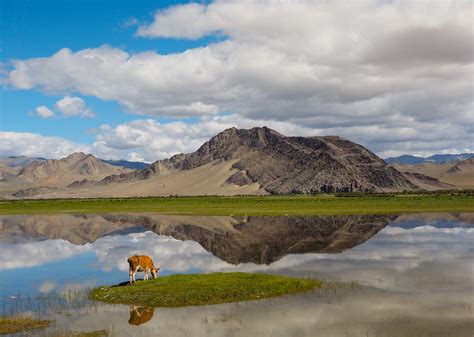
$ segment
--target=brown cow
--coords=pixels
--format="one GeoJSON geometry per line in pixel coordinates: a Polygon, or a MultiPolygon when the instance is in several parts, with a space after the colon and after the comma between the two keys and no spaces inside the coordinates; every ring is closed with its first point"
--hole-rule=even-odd
{"type": "Polygon", "coordinates": [[[144,272],[144,280],[148,280],[148,272],[151,272],[152,277],[155,278],[157,277],[159,269],[155,267],[152,260],[149,256],[145,255],[135,255],[129,257],[127,261],[129,264],[129,268],[130,284],[135,282],[135,276],[136,272],[144,272]]]}
{"type": "Polygon", "coordinates": [[[150,307],[137,307],[131,304],[130,309],[130,317],[128,323],[131,325],[135,325],[137,326],[145,323],[152,319],[154,312],[154,308],[150,307]]]}

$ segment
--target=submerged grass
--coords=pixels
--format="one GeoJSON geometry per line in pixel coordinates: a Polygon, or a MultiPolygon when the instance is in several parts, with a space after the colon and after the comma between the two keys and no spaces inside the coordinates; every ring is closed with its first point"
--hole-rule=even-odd
{"type": "Polygon", "coordinates": [[[173,275],[146,281],[141,281],[131,285],[105,286],[93,289],[90,294],[92,299],[112,303],[139,305],[153,307],[177,307],[215,304],[260,299],[302,292],[322,286],[322,282],[317,280],[294,278],[272,275],[237,272],[233,273],[221,273],[173,275]]]}
{"type": "Polygon", "coordinates": [[[22,332],[29,331],[36,329],[45,328],[50,325],[51,321],[47,320],[41,320],[27,317],[17,316],[15,317],[0,317],[0,335],[11,334],[22,332]]]}
{"type": "Polygon", "coordinates": [[[0,201],[0,214],[64,213],[95,213],[118,212],[156,212],[181,215],[296,215],[369,214],[442,211],[474,211],[474,192],[454,192],[452,193],[433,193],[357,195],[319,195],[273,196],[197,197],[165,197],[131,198],[70,199],[26,200],[10,200],[0,201]]]}

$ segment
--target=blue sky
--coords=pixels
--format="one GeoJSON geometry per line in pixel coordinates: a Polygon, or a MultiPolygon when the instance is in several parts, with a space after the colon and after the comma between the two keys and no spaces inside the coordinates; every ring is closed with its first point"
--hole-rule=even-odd
{"type": "Polygon", "coordinates": [[[250,0],[245,3],[235,0],[202,1],[198,2],[133,0],[71,1],[49,1],[1,0],[0,5],[1,118],[0,139],[0,155],[35,155],[54,158],[62,157],[73,151],[86,151],[105,158],[153,161],[176,153],[193,151],[208,138],[230,126],[245,128],[267,125],[285,134],[306,136],[335,134],[358,142],[384,157],[405,154],[424,155],[473,151],[472,47],[472,2],[463,0],[432,3],[424,0],[391,2],[366,0],[342,4],[337,2],[250,0]]]}
{"type": "MultiPolygon", "coordinates": [[[[129,1],[57,0],[53,1],[25,0],[2,0],[0,28],[2,33],[1,48],[1,63],[6,64],[13,59],[24,59],[49,56],[63,48],[69,48],[74,51],[108,45],[126,50],[132,53],[143,51],[154,50],[162,54],[181,52],[189,48],[205,45],[211,39],[207,38],[195,40],[171,39],[155,39],[137,38],[134,34],[136,26],[131,24],[131,20],[150,21],[156,10],[181,3],[177,1],[149,1],[145,0],[129,1]]],[[[45,94],[35,90],[24,91],[9,87],[3,87],[0,94],[2,115],[2,129],[10,131],[25,131],[67,138],[80,143],[90,143],[94,140],[93,129],[104,123],[115,125],[132,120],[136,117],[123,111],[117,102],[100,100],[92,96],[84,97],[96,115],[95,119],[75,118],[73,124],[63,118],[48,120],[35,116],[35,108],[40,105],[53,106],[63,95],[45,94]]],[[[159,120],[167,121],[170,119],[165,117],[159,120]]]]}

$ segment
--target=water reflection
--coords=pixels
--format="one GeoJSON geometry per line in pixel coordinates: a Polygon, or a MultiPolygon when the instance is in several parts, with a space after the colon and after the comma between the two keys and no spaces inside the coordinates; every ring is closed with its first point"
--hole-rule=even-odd
{"type": "MultiPolygon", "coordinates": [[[[473,330],[474,270],[474,215],[470,213],[441,214],[332,216],[328,217],[193,217],[150,214],[64,215],[0,216],[0,248],[3,258],[0,262],[0,297],[2,301],[1,313],[31,311],[56,320],[55,329],[81,331],[108,330],[119,336],[187,336],[259,335],[264,336],[364,336],[470,336],[473,330]],[[240,303],[194,308],[158,309],[106,305],[88,302],[85,294],[88,288],[101,284],[112,284],[128,280],[126,257],[140,253],[149,254],[162,268],[164,274],[221,271],[261,271],[278,274],[357,282],[363,286],[357,289],[330,289],[324,292],[246,303],[240,303]],[[18,295],[26,301],[11,298],[18,295]],[[57,315],[65,311],[69,315],[57,315]]],[[[51,329],[42,334],[51,335],[51,329]]]]}
{"type": "MultiPolygon", "coordinates": [[[[0,218],[0,227],[1,231],[0,242],[11,243],[15,246],[32,240],[64,240],[73,244],[88,247],[87,243],[92,243],[105,236],[124,235],[132,233],[142,233],[148,229],[157,234],[171,237],[181,241],[190,240],[196,242],[221,260],[234,265],[242,263],[270,264],[289,254],[318,253],[338,253],[356,246],[366,241],[387,225],[388,221],[396,217],[383,215],[329,216],[245,217],[207,217],[117,214],[119,215],[58,215],[12,216],[0,218]]],[[[75,249],[62,242],[56,241],[57,250],[62,250],[68,256],[74,255],[75,249]]],[[[33,247],[23,244],[20,249],[31,256],[33,247]]],[[[30,266],[34,265],[35,261],[30,261],[30,266]]],[[[49,254],[55,256],[60,256],[63,254],[49,254]]],[[[45,251],[44,246],[38,251],[45,251]]]]}
{"type": "Polygon", "coordinates": [[[154,314],[154,308],[150,307],[142,307],[138,306],[130,305],[130,317],[128,321],[129,325],[133,325],[137,326],[146,323],[152,319],[154,314]]]}

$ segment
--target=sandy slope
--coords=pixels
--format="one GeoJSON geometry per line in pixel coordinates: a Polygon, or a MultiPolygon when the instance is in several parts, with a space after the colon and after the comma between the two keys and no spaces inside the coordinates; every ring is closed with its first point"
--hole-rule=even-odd
{"type": "Polygon", "coordinates": [[[198,167],[190,170],[180,171],[174,171],[166,174],[154,176],[149,179],[123,183],[119,183],[78,188],[65,188],[41,195],[35,196],[37,198],[77,197],[81,198],[86,197],[130,197],[143,196],[196,195],[212,195],[265,194],[260,188],[259,183],[243,186],[232,185],[225,183],[226,179],[238,170],[231,168],[234,161],[226,162],[215,162],[198,167]]]}

